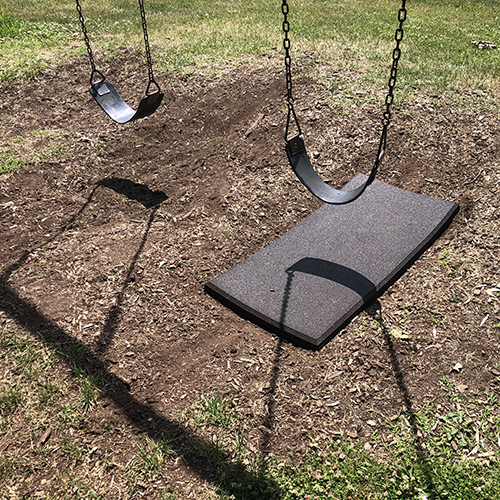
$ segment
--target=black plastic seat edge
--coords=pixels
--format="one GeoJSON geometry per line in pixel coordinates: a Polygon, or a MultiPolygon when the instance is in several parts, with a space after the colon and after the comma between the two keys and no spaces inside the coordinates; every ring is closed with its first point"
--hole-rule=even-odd
{"type": "Polygon", "coordinates": [[[142,98],[139,104],[137,111],[130,107],[119,94],[110,82],[104,80],[93,83],[89,89],[89,92],[103,110],[111,119],[120,124],[124,124],[131,121],[146,117],[154,113],[161,104],[164,94],[160,91],[149,94],[142,98]]]}
{"type": "Polygon", "coordinates": [[[365,191],[366,187],[370,184],[372,176],[369,176],[365,182],[356,189],[345,191],[336,189],[324,182],[319,176],[315,170],[307,154],[304,143],[301,137],[295,136],[288,140],[286,144],[286,150],[290,165],[297,176],[307,189],[314,195],[326,203],[331,204],[347,204],[357,199],[365,191]]]}

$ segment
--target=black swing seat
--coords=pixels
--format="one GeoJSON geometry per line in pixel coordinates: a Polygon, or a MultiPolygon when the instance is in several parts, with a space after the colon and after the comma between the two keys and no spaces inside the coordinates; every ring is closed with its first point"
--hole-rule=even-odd
{"type": "Polygon", "coordinates": [[[300,180],[311,193],[323,201],[329,204],[346,204],[351,202],[358,198],[364,192],[366,188],[373,180],[374,172],[357,188],[350,190],[338,190],[329,185],[321,179],[315,170],[307,154],[304,142],[301,137],[297,135],[288,140],[286,144],[286,150],[290,165],[297,176],[300,180]]]}
{"type": "Polygon", "coordinates": [[[101,80],[92,84],[88,91],[99,105],[108,115],[111,119],[120,124],[122,124],[148,116],[154,113],[161,104],[164,94],[159,91],[149,94],[142,98],[136,111],[127,104],[119,94],[111,83],[105,80],[101,80]]]}

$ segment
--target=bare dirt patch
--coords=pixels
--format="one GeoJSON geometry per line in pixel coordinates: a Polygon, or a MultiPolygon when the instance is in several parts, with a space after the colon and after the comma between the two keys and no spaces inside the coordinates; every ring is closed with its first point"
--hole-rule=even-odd
{"type": "MultiPolygon", "coordinates": [[[[64,438],[80,439],[96,464],[89,479],[106,499],[132,496],[120,476],[137,452],[138,435],[174,437],[177,455],[158,482],[133,487],[144,496],[157,499],[165,489],[200,498],[212,487],[222,484],[220,471],[231,466],[230,458],[221,458],[216,472],[199,458],[198,448],[211,439],[178,419],[200,401],[201,396],[215,391],[234,400],[234,411],[247,430],[248,445],[256,457],[270,454],[285,458],[290,450],[304,450],[314,439],[325,442],[342,432],[355,441],[369,442],[375,424],[383,443],[386,421],[402,410],[416,410],[445,396],[440,380],[445,377],[473,401],[499,393],[499,226],[500,144],[498,111],[485,95],[469,95],[471,107],[466,111],[427,95],[396,110],[384,166],[378,178],[402,188],[458,202],[462,210],[448,230],[383,297],[317,353],[298,348],[245,321],[204,293],[203,284],[279,237],[321,205],[300,184],[287,165],[282,136],[285,115],[283,75],[273,69],[240,69],[212,81],[201,76],[165,81],[165,102],[154,116],[126,126],[116,126],[96,107],[87,91],[88,69],[83,59],[74,59],[33,82],[0,84],[0,135],[4,144],[46,152],[17,172],[0,176],[0,330],[25,331],[66,355],[77,347],[84,355],[82,363],[96,379],[104,397],[78,429],[55,431],[43,445],[54,451],[50,468],[43,464],[20,412],[17,432],[0,434],[0,448],[5,457],[23,454],[36,466],[12,476],[13,497],[57,490],[49,471],[68,467],[65,456],[56,452],[64,438]],[[103,422],[117,430],[112,439],[103,422]]],[[[355,105],[347,116],[335,114],[322,87],[309,79],[296,79],[296,96],[307,142],[322,174],[340,187],[358,171],[368,172],[376,150],[381,110],[355,105]]],[[[114,61],[108,76],[131,102],[136,99],[132,87],[143,89],[138,59],[126,51],[114,61]]],[[[60,363],[68,378],[74,375],[74,367],[60,363]]],[[[2,375],[9,368],[7,359],[0,361],[2,375]]],[[[15,385],[12,372],[4,381],[15,385]]],[[[77,474],[81,461],[70,466],[77,474]]],[[[381,444],[371,443],[374,454],[381,444]]]]}

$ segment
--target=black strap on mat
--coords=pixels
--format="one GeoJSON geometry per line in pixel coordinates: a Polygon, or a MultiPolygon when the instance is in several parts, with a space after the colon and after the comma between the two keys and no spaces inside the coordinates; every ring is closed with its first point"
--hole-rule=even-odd
{"type": "Polygon", "coordinates": [[[89,92],[102,109],[106,112],[111,119],[120,124],[122,124],[148,116],[152,114],[157,110],[161,103],[164,95],[161,90],[154,77],[144,8],[144,0],[139,0],[140,11],[144,37],[149,80],[146,90],[145,95],[140,102],[137,110],[132,109],[119,94],[114,87],[96,67],[81,7],[79,0],[76,0],[76,4],[87,50],[89,56],[91,67],[90,85],[89,92]],[[150,93],[151,85],[157,88],[155,91],[150,93]],[[99,77],[94,82],[95,76],[99,77]]]}
{"type": "Polygon", "coordinates": [[[291,59],[290,52],[290,40],[288,36],[290,25],[288,20],[289,8],[287,0],[282,0],[282,11],[284,18],[283,24],[285,57],[288,113],[285,134],[286,150],[289,162],[294,172],[300,180],[311,193],[323,201],[330,204],[345,204],[356,200],[374,180],[385,153],[386,149],[387,133],[391,118],[391,108],[394,98],[393,94],[396,83],[398,65],[401,54],[400,45],[404,35],[403,24],[407,17],[406,0],[402,0],[402,5],[398,13],[399,25],[395,34],[396,47],[393,51],[391,73],[388,92],[385,102],[386,108],[383,115],[382,122],[383,126],[377,155],[370,174],[362,185],[353,190],[337,190],[322,180],[315,170],[306,151],[299,122],[294,109],[294,98],[292,92],[291,59]],[[288,139],[290,125],[293,120],[299,132],[294,136],[288,139]]]}

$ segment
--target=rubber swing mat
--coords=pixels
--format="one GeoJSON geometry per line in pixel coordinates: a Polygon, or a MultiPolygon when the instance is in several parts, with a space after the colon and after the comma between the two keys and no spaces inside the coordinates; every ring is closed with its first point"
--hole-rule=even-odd
{"type": "MultiPolygon", "coordinates": [[[[343,328],[365,307],[398,279],[437,238],[451,222],[459,208],[458,204],[409,192],[375,180],[360,198],[348,205],[325,205],[277,240],[206,284],[206,291],[244,317],[296,343],[312,348],[319,348],[343,328]]],[[[366,175],[358,174],[344,189],[353,189],[366,180],[366,175]]]]}

